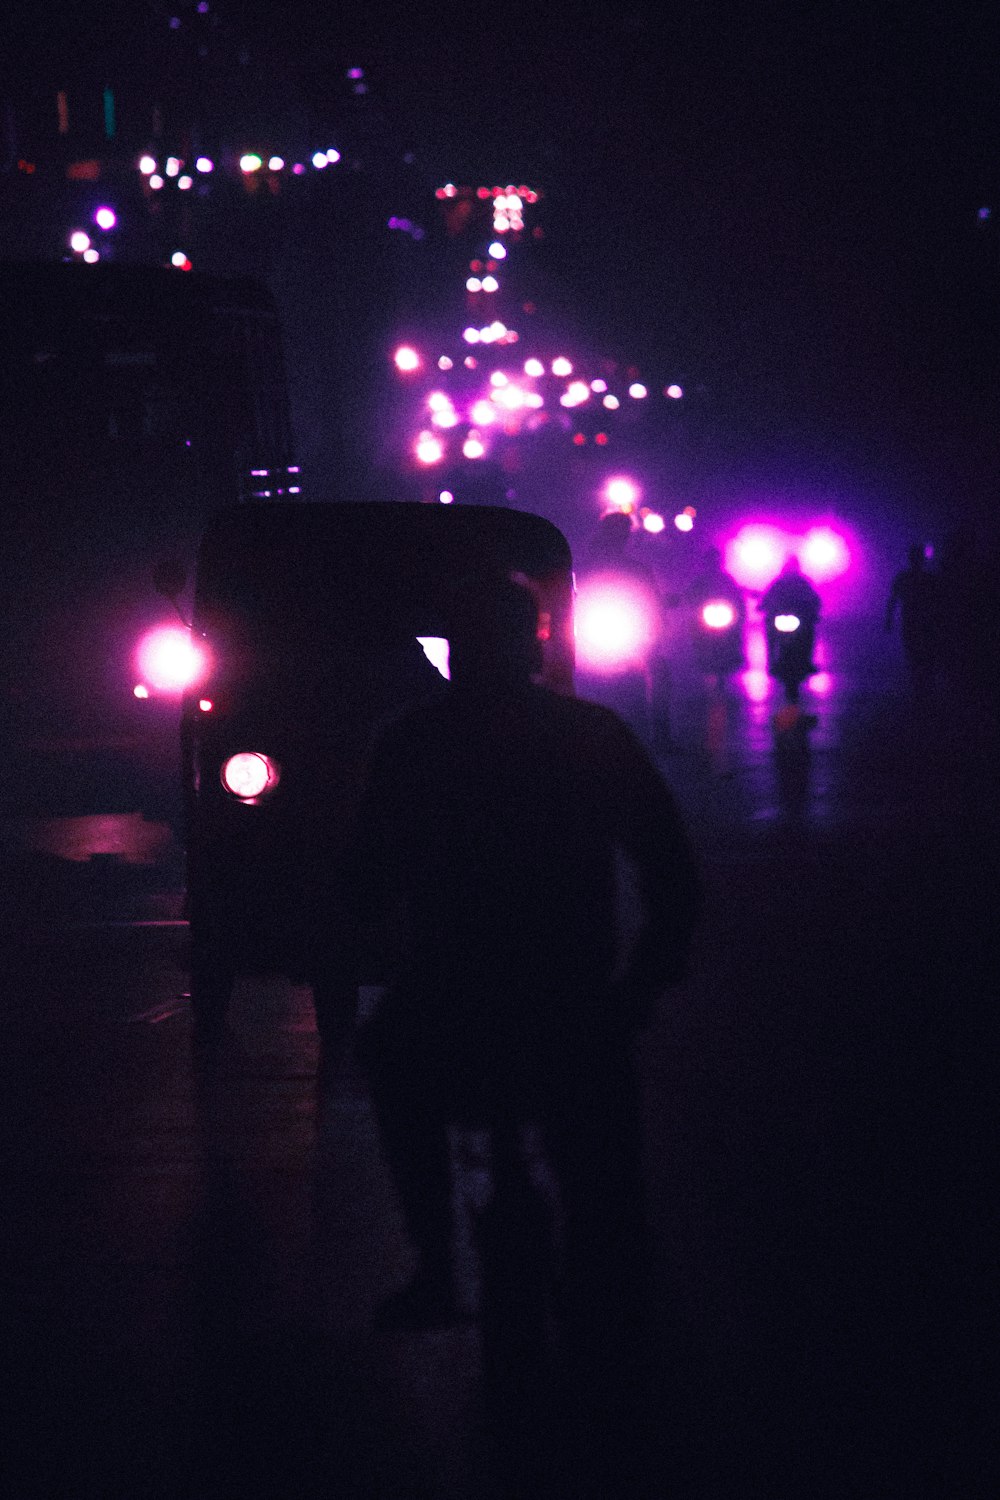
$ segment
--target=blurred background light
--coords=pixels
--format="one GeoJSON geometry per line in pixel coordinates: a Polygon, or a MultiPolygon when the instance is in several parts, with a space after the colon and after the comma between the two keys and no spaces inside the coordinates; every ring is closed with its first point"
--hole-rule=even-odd
{"type": "Polygon", "coordinates": [[[608,481],[604,489],[604,495],[608,502],[622,510],[630,510],[637,502],[640,494],[639,487],[629,478],[622,476],[616,476],[608,481]]]}

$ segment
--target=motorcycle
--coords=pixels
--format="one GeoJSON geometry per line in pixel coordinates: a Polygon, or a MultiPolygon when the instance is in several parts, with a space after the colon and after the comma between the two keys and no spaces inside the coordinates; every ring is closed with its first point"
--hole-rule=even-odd
{"type": "Polygon", "coordinates": [[[730,599],[720,597],[707,599],[698,606],[694,622],[694,651],[699,668],[704,674],[714,677],[720,685],[725,677],[744,666],[744,654],[742,636],[742,613],[730,599]]]}
{"type": "Polygon", "coordinates": [[[789,612],[770,615],[766,620],[769,649],[769,673],[783,685],[785,700],[788,704],[798,704],[801,686],[816,670],[812,661],[813,628],[798,615],[789,612]]]}

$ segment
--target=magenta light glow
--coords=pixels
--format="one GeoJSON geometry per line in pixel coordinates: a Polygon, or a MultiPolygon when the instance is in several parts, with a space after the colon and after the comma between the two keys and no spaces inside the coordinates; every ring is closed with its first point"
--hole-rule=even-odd
{"type": "Polygon", "coordinates": [[[638,500],[640,491],[637,485],[631,480],[623,476],[619,476],[609,480],[605,487],[604,494],[608,502],[620,509],[630,511],[638,500]]]}
{"type": "Polygon", "coordinates": [[[242,800],[252,801],[279,781],[278,768],[268,756],[259,752],[241,752],[229,758],[221,769],[221,779],[226,790],[242,800]]]}
{"type": "Polygon", "coordinates": [[[812,528],[802,540],[798,553],[803,571],[815,582],[826,582],[845,573],[850,565],[850,553],[844,537],[827,526],[818,526],[812,528]]]}
{"type": "Polygon", "coordinates": [[[776,577],[790,555],[798,558],[804,574],[816,584],[827,583],[845,574],[851,567],[851,550],[844,533],[829,524],[818,524],[803,532],[770,523],[755,522],[744,525],[725,545],[725,567],[741,586],[753,590],[763,589],[776,577]]]}
{"type": "Polygon", "coordinates": [[[180,627],[159,627],[146,634],[139,643],[136,655],[137,666],[142,677],[154,690],[164,693],[181,693],[194,684],[204,675],[207,668],[207,656],[203,647],[193,639],[190,632],[180,627]]]}
{"type": "Polygon", "coordinates": [[[649,601],[642,590],[619,579],[606,579],[598,577],[583,583],[578,590],[574,614],[577,655],[581,666],[599,673],[614,674],[633,669],[643,661],[655,638],[656,623],[649,601]]]}
{"type": "Polygon", "coordinates": [[[742,587],[755,590],[765,588],[781,569],[789,550],[786,534],[773,525],[759,524],[747,524],[725,546],[725,568],[742,587]]]}
{"type": "Polygon", "coordinates": [[[94,218],[95,222],[99,228],[105,231],[111,230],[116,225],[116,215],[113,209],[108,206],[101,206],[95,211],[94,218]]]}
{"type": "Polygon", "coordinates": [[[394,354],[394,361],[398,370],[403,373],[411,373],[420,368],[421,361],[419,355],[415,349],[408,345],[404,345],[397,348],[394,354]]]}
{"type": "Polygon", "coordinates": [[[718,630],[727,629],[734,623],[736,617],[734,608],[728,601],[720,600],[707,602],[703,607],[701,613],[703,621],[707,627],[718,630]]]}

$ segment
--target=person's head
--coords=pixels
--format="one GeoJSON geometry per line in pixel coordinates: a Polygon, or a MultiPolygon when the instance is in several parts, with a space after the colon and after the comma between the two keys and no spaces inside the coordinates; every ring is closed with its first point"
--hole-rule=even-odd
{"type": "Polygon", "coordinates": [[[618,509],[604,515],[600,520],[595,540],[595,546],[603,555],[617,555],[626,548],[632,529],[632,521],[629,515],[618,509]]]}
{"type": "Polygon", "coordinates": [[[454,592],[450,614],[449,641],[449,667],[452,681],[472,686],[480,682],[526,683],[541,669],[541,646],[538,636],[538,603],[528,584],[504,574],[480,574],[463,579],[454,592]]]}
{"type": "Polygon", "coordinates": [[[782,574],[786,576],[801,576],[801,565],[798,556],[794,553],[790,553],[786,558],[782,570],[782,574]]]}

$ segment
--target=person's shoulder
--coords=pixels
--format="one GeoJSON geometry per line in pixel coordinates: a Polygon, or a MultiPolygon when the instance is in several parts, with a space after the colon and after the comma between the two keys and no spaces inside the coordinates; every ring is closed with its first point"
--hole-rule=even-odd
{"type": "Polygon", "coordinates": [[[562,695],[547,689],[540,689],[546,694],[547,711],[552,719],[562,724],[568,734],[572,734],[592,744],[629,743],[634,739],[633,733],[621,716],[606,706],[582,697],[562,695]]]}

